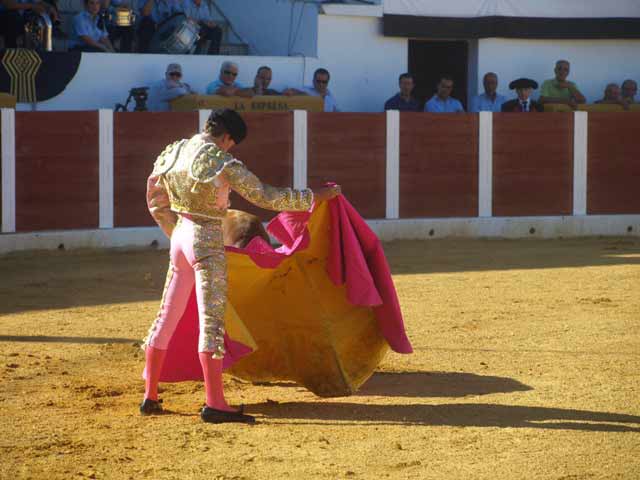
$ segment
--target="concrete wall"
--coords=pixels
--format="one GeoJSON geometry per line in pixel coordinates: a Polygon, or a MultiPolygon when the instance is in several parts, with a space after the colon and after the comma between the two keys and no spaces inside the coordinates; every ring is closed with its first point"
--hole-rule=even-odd
{"type": "Polygon", "coordinates": [[[319,15],[318,46],[319,57],[318,61],[311,60],[305,74],[307,84],[311,84],[313,72],[318,65],[327,68],[332,74],[329,88],[336,97],[340,108],[344,111],[379,112],[383,110],[384,101],[398,92],[398,75],[408,69],[408,39],[384,37],[382,33],[382,18],[374,17],[319,15]]]}
{"type": "MultiPolygon", "coordinates": [[[[509,97],[515,96],[508,88],[508,83],[515,78],[528,77],[536,80],[541,84],[544,80],[554,77],[553,70],[557,59],[568,59],[571,63],[571,72],[568,80],[575,81],[589,103],[602,98],[606,84],[613,82],[621,84],[623,80],[629,78],[640,81],[640,40],[527,40],[505,39],[483,39],[479,41],[478,64],[478,91],[482,91],[482,76],[486,71],[495,71],[500,78],[499,92],[509,97]]],[[[539,90],[534,96],[539,96],[539,90]]]]}
{"type": "Polygon", "coordinates": [[[298,54],[306,56],[317,56],[317,23],[318,9],[315,4],[307,2],[283,0],[254,0],[250,2],[234,0],[219,0],[215,2],[228,18],[236,31],[249,45],[251,55],[284,56],[298,54]]]}

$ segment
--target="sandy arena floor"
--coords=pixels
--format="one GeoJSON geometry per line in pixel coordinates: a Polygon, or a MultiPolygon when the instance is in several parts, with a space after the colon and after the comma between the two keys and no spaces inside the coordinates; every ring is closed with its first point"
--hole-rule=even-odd
{"type": "Polygon", "coordinates": [[[415,354],[407,356],[389,354],[378,371],[356,396],[323,400],[292,384],[253,385],[227,377],[227,396],[232,403],[242,403],[260,420],[257,426],[203,424],[197,414],[205,395],[199,383],[165,384],[162,395],[170,415],[140,418],[137,410],[142,394],[143,353],[138,346],[157,310],[166,266],[166,250],[19,253],[0,257],[0,476],[4,479],[339,479],[640,479],[640,238],[544,241],[461,241],[395,242],[386,246],[415,354]]]}

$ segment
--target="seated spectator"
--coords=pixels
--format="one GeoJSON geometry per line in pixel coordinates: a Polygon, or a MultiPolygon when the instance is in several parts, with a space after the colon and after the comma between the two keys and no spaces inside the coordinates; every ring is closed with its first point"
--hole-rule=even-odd
{"type": "Polygon", "coordinates": [[[576,84],[567,80],[570,70],[570,63],[565,60],[558,60],[554,70],[556,76],[552,79],[546,80],[542,84],[540,96],[540,103],[544,104],[549,103],[565,104],[570,106],[571,108],[576,109],[578,104],[582,104],[586,103],[586,99],[579,90],[576,84]]]}
{"type": "Polygon", "coordinates": [[[336,112],[340,111],[334,96],[328,88],[330,77],[329,71],[323,68],[319,68],[314,72],[313,79],[313,86],[309,87],[303,87],[303,90],[299,90],[294,88],[288,88],[283,91],[283,95],[304,95],[319,96],[323,98],[325,112],[336,112]]]}
{"type": "Polygon", "coordinates": [[[116,24],[116,18],[118,9],[128,9],[133,10],[131,2],[134,0],[102,0],[102,10],[101,14],[107,19],[106,27],[111,43],[115,46],[119,41],[119,47],[117,51],[129,53],[133,52],[134,26],[120,26],[116,24]]]}
{"type": "Polygon", "coordinates": [[[272,78],[272,71],[270,67],[266,66],[262,66],[258,68],[254,81],[253,91],[255,95],[281,95],[278,91],[268,88],[271,82],[272,78]]]}
{"type": "Polygon", "coordinates": [[[212,6],[212,0],[184,0],[183,8],[186,16],[199,25],[200,29],[199,34],[200,38],[197,44],[196,53],[201,54],[218,55],[220,51],[220,46],[223,32],[221,28],[216,24],[212,6]],[[207,49],[207,43],[209,44],[207,49]]]}
{"type": "Polygon", "coordinates": [[[621,91],[619,86],[615,83],[611,83],[606,86],[604,93],[603,98],[594,102],[594,103],[599,104],[614,104],[621,105],[626,108],[628,108],[628,104],[623,101],[621,97],[621,91]]]}
{"type": "Polygon", "coordinates": [[[210,83],[206,89],[206,95],[213,95],[230,96],[253,97],[253,90],[244,86],[236,81],[240,69],[236,63],[229,61],[224,61],[220,69],[219,78],[210,83]]]}
{"type": "Polygon", "coordinates": [[[622,101],[626,103],[627,105],[637,103],[637,100],[634,99],[638,89],[637,84],[634,80],[628,79],[622,83],[621,90],[621,97],[622,101]]]}
{"type": "Polygon", "coordinates": [[[182,69],[180,64],[172,63],[167,66],[165,75],[165,79],[156,82],[150,86],[148,97],[148,109],[151,111],[170,111],[170,106],[169,102],[174,99],[185,95],[198,93],[187,83],[182,81],[182,69]]]}
{"type": "Polygon", "coordinates": [[[115,52],[111,43],[104,25],[99,26],[100,17],[98,16],[101,7],[100,0],[84,0],[85,10],[77,15],[73,18],[72,29],[69,44],[71,51],[94,52],[115,52]]]}
{"type": "Polygon", "coordinates": [[[139,17],[137,30],[138,46],[138,51],[144,53],[148,52],[152,38],[159,25],[173,16],[183,12],[183,6],[180,0],[139,0],[142,4],[138,12],[139,17]]]}
{"type": "Polygon", "coordinates": [[[489,72],[484,75],[483,79],[484,93],[476,96],[472,99],[469,111],[477,113],[481,111],[500,112],[503,103],[507,101],[506,97],[497,94],[498,80],[497,73],[489,72]]]}
{"type": "Polygon", "coordinates": [[[538,84],[533,80],[526,78],[520,78],[511,82],[508,87],[512,90],[515,89],[517,93],[517,99],[510,100],[504,103],[501,108],[502,112],[543,112],[543,106],[530,98],[533,90],[538,88],[538,84]]]}
{"type": "Polygon", "coordinates": [[[450,76],[442,76],[437,86],[437,92],[425,105],[424,111],[434,113],[449,113],[464,112],[464,109],[461,103],[456,99],[450,96],[453,88],[454,82],[450,76]]]}
{"type": "Polygon", "coordinates": [[[413,77],[408,73],[404,73],[399,76],[399,85],[400,91],[394,96],[385,101],[384,110],[413,111],[418,112],[422,111],[422,106],[418,100],[413,97],[412,93],[415,85],[413,77]]]}
{"type": "Polygon", "coordinates": [[[46,12],[51,18],[52,22],[57,23],[58,19],[57,10],[54,5],[36,0],[31,2],[19,0],[0,0],[0,36],[4,36],[4,44],[5,48],[17,48],[17,39],[25,34],[25,27],[24,12],[32,12],[39,15],[46,12]]]}

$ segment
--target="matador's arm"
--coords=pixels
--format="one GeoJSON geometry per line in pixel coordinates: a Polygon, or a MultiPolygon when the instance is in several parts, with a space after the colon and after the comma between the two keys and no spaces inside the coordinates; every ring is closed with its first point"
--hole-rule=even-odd
{"type": "Polygon", "coordinates": [[[170,203],[167,191],[164,186],[163,176],[157,176],[151,175],[147,181],[147,190],[146,197],[148,209],[151,215],[165,234],[170,238],[177,222],[177,214],[170,209],[170,203]]]}
{"type": "Polygon", "coordinates": [[[290,188],[277,188],[261,182],[257,176],[247,169],[243,163],[236,160],[231,160],[224,168],[222,173],[230,184],[231,188],[251,203],[265,209],[277,211],[305,211],[310,209],[314,200],[314,195],[311,189],[298,190],[290,188]]]}

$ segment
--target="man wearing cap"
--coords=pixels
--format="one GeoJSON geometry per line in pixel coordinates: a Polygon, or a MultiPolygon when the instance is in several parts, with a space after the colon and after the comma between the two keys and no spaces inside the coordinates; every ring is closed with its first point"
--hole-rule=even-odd
{"type": "Polygon", "coordinates": [[[169,102],[174,99],[189,94],[196,94],[197,92],[187,83],[182,81],[182,72],[181,65],[176,63],[172,63],[167,66],[165,79],[159,81],[152,84],[149,90],[148,101],[148,109],[151,111],[170,111],[170,106],[169,102]]]}
{"type": "Polygon", "coordinates": [[[517,91],[518,98],[506,102],[502,104],[501,111],[504,112],[542,112],[543,108],[541,104],[531,99],[530,96],[534,89],[537,89],[538,85],[534,80],[526,78],[520,78],[509,83],[509,88],[517,91]]]}
{"type": "Polygon", "coordinates": [[[571,108],[576,109],[578,104],[582,104],[586,103],[586,99],[579,90],[576,84],[567,80],[570,70],[570,63],[566,60],[558,60],[554,70],[555,78],[544,81],[541,88],[540,97],[540,103],[544,105],[548,103],[565,104],[570,106],[571,108]]]}
{"type": "Polygon", "coordinates": [[[201,412],[201,420],[211,423],[235,422],[254,423],[254,418],[230,407],[224,398],[222,378],[223,359],[226,353],[224,320],[227,288],[226,261],[223,237],[223,223],[229,204],[229,194],[232,189],[252,203],[263,208],[278,211],[308,211],[314,203],[330,199],[341,193],[338,186],[320,188],[314,192],[309,189],[276,188],[262,183],[245,165],[227,152],[246,137],[246,124],[237,112],[227,109],[212,112],[205,125],[203,132],[169,145],[156,160],[153,171],[147,182],[147,202],[150,213],[162,229],[170,238],[170,265],[159,312],[144,343],[145,353],[145,396],[140,408],[141,415],[163,413],[158,396],[158,384],[169,343],[185,310],[191,292],[195,287],[198,309],[198,353],[205,383],[206,405],[201,412]]]}

